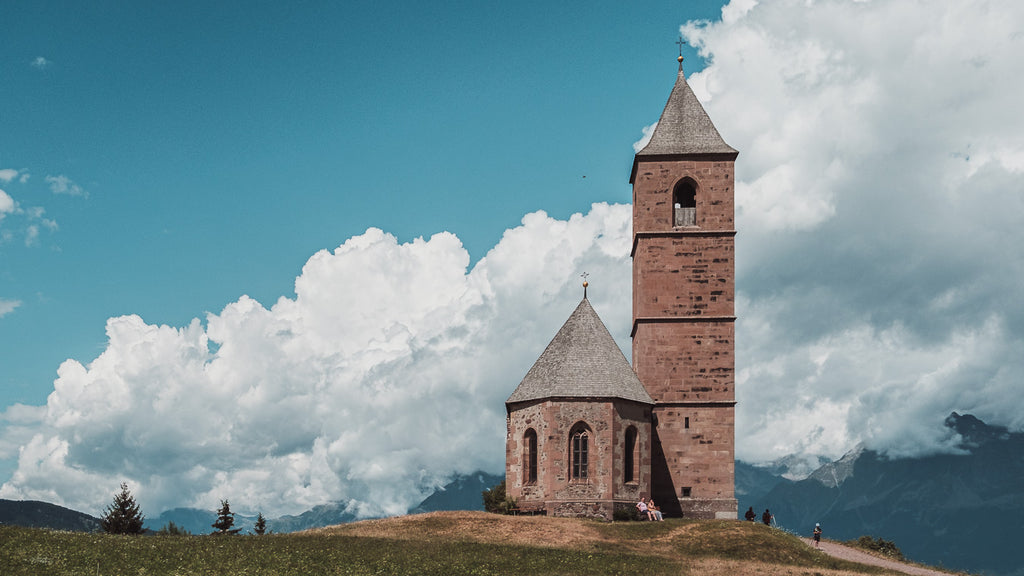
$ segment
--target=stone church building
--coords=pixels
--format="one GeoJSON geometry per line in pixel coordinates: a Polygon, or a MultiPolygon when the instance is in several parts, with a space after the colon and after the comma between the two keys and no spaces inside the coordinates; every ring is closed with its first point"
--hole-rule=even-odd
{"type": "Polygon", "coordinates": [[[641,496],[652,497],[666,516],[697,518],[736,518],[737,504],[734,493],[735,383],[734,352],[734,295],[735,285],[734,164],[738,152],[726,144],[687,83],[680,63],[677,79],[649,143],[635,155],[630,178],[633,189],[633,280],[632,365],[628,362],[585,296],[507,401],[506,492],[521,507],[560,516],[590,516],[611,519],[615,510],[631,510],[641,496]]]}

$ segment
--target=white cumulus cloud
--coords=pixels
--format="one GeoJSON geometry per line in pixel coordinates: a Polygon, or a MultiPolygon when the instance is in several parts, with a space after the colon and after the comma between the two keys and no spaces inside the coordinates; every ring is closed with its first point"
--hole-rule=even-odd
{"type": "Polygon", "coordinates": [[[598,204],[564,222],[541,212],[530,214],[469,271],[469,256],[456,237],[446,232],[405,244],[376,228],[310,258],[295,283],[295,298],[281,298],[269,308],[244,295],[218,313],[179,328],[151,325],[136,315],[111,318],[107,324],[108,347],[87,365],[71,359],[62,364],[38,426],[17,428],[22,445],[16,474],[0,490],[6,498],[40,498],[99,513],[119,481],[129,479],[144,507],[156,511],[173,506],[215,507],[221,498],[230,498],[240,511],[297,512],[328,501],[351,499],[361,514],[401,514],[454,474],[504,468],[504,401],[582,296],[580,272],[590,271],[592,303],[628,345],[630,207],[598,204]]]}
{"type": "Polygon", "coordinates": [[[737,162],[738,276],[738,453],[747,460],[768,460],[800,449],[836,457],[859,441],[897,456],[951,449],[942,421],[953,410],[973,413],[985,420],[1017,429],[1024,427],[1024,406],[1017,391],[1024,380],[1024,310],[1019,305],[1019,287],[1024,280],[1024,120],[1015,97],[1024,90],[1024,76],[1018,54],[1024,46],[1024,5],[1008,0],[968,3],[941,1],[924,6],[912,1],[864,2],[783,0],[763,3],[735,0],[723,10],[723,21],[688,23],[681,31],[712,65],[689,79],[728,143],[741,151],[737,162]]]}

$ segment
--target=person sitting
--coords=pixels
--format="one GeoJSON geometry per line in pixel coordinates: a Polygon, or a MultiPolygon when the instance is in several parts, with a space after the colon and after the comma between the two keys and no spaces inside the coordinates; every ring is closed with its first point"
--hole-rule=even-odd
{"type": "Polygon", "coordinates": [[[655,504],[652,498],[647,501],[647,508],[652,520],[663,521],[664,519],[662,513],[659,508],[655,504]]]}
{"type": "Polygon", "coordinates": [[[640,514],[640,519],[643,520],[645,515],[649,521],[653,519],[651,512],[646,502],[646,498],[641,495],[640,501],[636,504],[636,508],[637,508],[640,514]]]}
{"type": "Polygon", "coordinates": [[[756,514],[753,510],[751,505],[745,515],[745,520],[753,522],[756,518],[756,514]]]}

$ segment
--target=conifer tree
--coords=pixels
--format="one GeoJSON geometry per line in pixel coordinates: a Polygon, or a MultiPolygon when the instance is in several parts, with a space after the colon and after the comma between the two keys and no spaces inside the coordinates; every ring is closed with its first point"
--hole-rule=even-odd
{"type": "Polygon", "coordinates": [[[112,504],[108,506],[105,514],[101,519],[101,527],[105,532],[115,534],[141,534],[143,531],[144,517],[141,513],[138,505],[129,491],[127,482],[122,482],[121,487],[121,492],[115,496],[112,504]]]}
{"type": "Polygon", "coordinates": [[[231,527],[234,525],[234,514],[230,509],[228,501],[226,499],[221,501],[221,506],[218,512],[218,517],[216,522],[211,526],[218,530],[213,534],[237,534],[240,530],[231,527]]]}
{"type": "Polygon", "coordinates": [[[266,520],[260,511],[257,518],[254,526],[254,530],[257,535],[264,535],[266,531],[266,520]]]}

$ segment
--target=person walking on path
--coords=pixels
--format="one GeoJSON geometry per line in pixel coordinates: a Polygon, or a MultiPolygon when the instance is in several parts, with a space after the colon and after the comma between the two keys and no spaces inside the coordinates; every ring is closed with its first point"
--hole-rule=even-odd
{"type": "Polygon", "coordinates": [[[813,533],[813,538],[816,548],[820,548],[820,542],[822,531],[820,523],[816,523],[813,533]]]}

